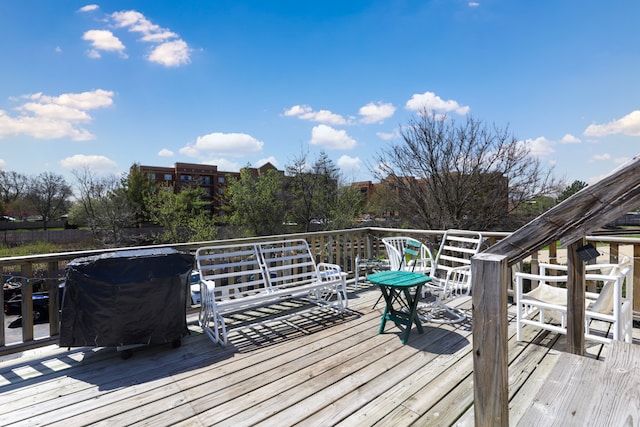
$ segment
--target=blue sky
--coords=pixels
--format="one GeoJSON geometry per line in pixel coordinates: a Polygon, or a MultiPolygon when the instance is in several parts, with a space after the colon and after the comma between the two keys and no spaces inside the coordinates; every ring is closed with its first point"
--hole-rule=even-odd
{"type": "Polygon", "coordinates": [[[603,1],[434,0],[376,1],[355,0],[291,1],[112,1],[101,3],[38,0],[0,1],[0,168],[30,174],[51,171],[66,175],[72,183],[71,170],[88,167],[98,173],[125,173],[133,162],[167,167],[176,162],[210,163],[228,171],[269,161],[282,170],[303,152],[313,160],[322,149],[339,166],[346,181],[372,180],[373,155],[398,140],[398,129],[424,107],[462,122],[468,114],[490,125],[507,128],[546,164],[555,165],[556,177],[591,183],[640,152],[640,2],[635,0],[603,1]]]}

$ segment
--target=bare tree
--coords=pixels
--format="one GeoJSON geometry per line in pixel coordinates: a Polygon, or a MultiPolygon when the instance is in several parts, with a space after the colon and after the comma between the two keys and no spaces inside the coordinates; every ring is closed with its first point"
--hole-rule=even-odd
{"type": "Polygon", "coordinates": [[[36,213],[42,217],[43,227],[46,231],[49,222],[65,213],[69,206],[69,199],[72,195],[72,190],[66,181],[63,176],[49,172],[44,172],[35,177],[30,179],[28,191],[26,198],[33,207],[36,213]]]}
{"type": "Polygon", "coordinates": [[[99,177],[86,167],[82,170],[76,170],[72,172],[76,179],[79,191],[78,202],[82,207],[82,212],[87,225],[91,230],[95,239],[105,245],[112,245],[119,246],[125,244],[127,239],[126,229],[134,224],[135,216],[135,210],[132,203],[129,199],[121,181],[114,176],[99,177]]]}
{"type": "Polygon", "coordinates": [[[10,209],[14,203],[17,203],[25,194],[28,188],[28,178],[24,175],[14,171],[0,171],[0,213],[4,213],[10,209]]]}
{"type": "Polygon", "coordinates": [[[304,153],[294,159],[293,164],[286,167],[287,177],[286,182],[289,198],[288,204],[289,208],[287,216],[299,224],[304,224],[304,231],[309,231],[309,227],[312,221],[315,221],[324,228],[329,228],[329,222],[335,214],[334,210],[338,195],[339,170],[323,151],[312,165],[307,162],[307,154],[304,153]]]}
{"type": "Polygon", "coordinates": [[[454,121],[424,110],[401,130],[402,142],[383,150],[377,155],[375,173],[378,178],[395,191],[399,198],[398,211],[415,227],[435,229],[460,228],[485,230],[496,228],[511,228],[517,225],[508,223],[513,219],[509,214],[536,195],[557,191],[557,186],[551,175],[551,170],[545,170],[538,159],[531,155],[529,148],[509,133],[508,129],[490,128],[470,116],[459,126],[454,121]]]}

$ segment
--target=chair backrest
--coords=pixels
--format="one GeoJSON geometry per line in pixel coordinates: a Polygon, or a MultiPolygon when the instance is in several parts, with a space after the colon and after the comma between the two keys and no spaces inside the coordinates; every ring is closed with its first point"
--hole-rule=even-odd
{"type": "MultiPolygon", "coordinates": [[[[587,307],[587,311],[608,314],[612,312],[615,304],[615,295],[616,289],[621,289],[624,281],[627,280],[627,289],[632,289],[633,266],[629,257],[623,256],[618,264],[590,264],[585,266],[585,279],[589,281],[602,282],[602,287],[596,299],[591,307],[587,307]]],[[[551,278],[547,276],[547,271],[556,271],[563,272],[565,275],[557,276],[553,275],[554,282],[558,282],[560,278],[566,283],[568,266],[564,265],[542,263],[540,266],[541,275],[536,277],[541,279],[539,287],[543,286],[551,278]]],[[[544,301],[551,302],[543,298],[539,298],[544,301]]],[[[558,305],[566,305],[566,301],[563,303],[558,305]]],[[[535,290],[530,293],[536,294],[535,290]]]]}
{"type": "MultiPolygon", "coordinates": [[[[266,274],[271,290],[283,289],[302,286],[306,284],[313,283],[319,280],[318,270],[309,246],[307,241],[303,239],[293,239],[284,241],[264,242],[257,244],[266,274]]],[[[326,271],[325,275],[330,272],[326,271]]]]}
{"type": "Polygon", "coordinates": [[[587,273],[585,278],[589,280],[601,280],[604,282],[598,297],[590,309],[590,311],[606,314],[613,311],[615,299],[614,295],[616,287],[621,287],[625,278],[628,279],[627,286],[631,285],[633,267],[628,257],[624,257],[620,260],[620,264],[614,264],[603,267],[601,271],[608,280],[595,274],[589,274],[589,269],[587,266],[587,273]]]}
{"type": "Polygon", "coordinates": [[[482,234],[478,232],[471,232],[459,230],[447,230],[443,236],[438,252],[435,259],[435,265],[436,269],[450,269],[463,266],[470,266],[472,257],[480,251],[483,241],[482,234]]]}
{"type": "Polygon", "coordinates": [[[390,264],[391,270],[404,270],[420,272],[430,272],[432,268],[433,258],[430,249],[425,245],[417,240],[410,237],[401,236],[395,237],[386,237],[382,239],[386,249],[390,264]]]}
{"type": "Polygon", "coordinates": [[[196,252],[197,267],[202,281],[214,285],[213,297],[217,301],[240,298],[287,288],[295,288],[320,281],[327,282],[341,280],[342,274],[335,266],[322,263],[316,265],[308,243],[303,239],[293,239],[293,240],[200,247],[196,252]]]}
{"type": "Polygon", "coordinates": [[[200,280],[214,285],[215,290],[213,296],[216,301],[220,301],[253,295],[265,291],[268,286],[265,270],[259,253],[255,244],[235,244],[199,248],[196,252],[197,268],[200,274],[200,280]]]}

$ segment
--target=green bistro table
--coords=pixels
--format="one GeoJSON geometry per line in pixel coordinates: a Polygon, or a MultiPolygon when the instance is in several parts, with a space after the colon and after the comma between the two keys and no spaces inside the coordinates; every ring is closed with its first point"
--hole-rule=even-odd
{"type": "Polygon", "coordinates": [[[406,344],[413,324],[415,323],[419,333],[423,333],[423,329],[416,311],[420,292],[423,284],[428,282],[432,279],[424,274],[407,271],[384,271],[367,275],[367,280],[372,283],[378,285],[386,302],[386,307],[381,322],[379,333],[383,333],[387,320],[392,320],[399,327],[406,326],[402,336],[402,343],[406,344]],[[412,297],[411,288],[415,288],[415,292],[412,297]]]}

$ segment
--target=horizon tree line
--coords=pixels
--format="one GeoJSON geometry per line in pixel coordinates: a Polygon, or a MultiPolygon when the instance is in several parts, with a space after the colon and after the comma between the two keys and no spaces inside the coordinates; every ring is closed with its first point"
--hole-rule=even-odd
{"type": "MultiPolygon", "coordinates": [[[[402,226],[429,229],[463,228],[483,230],[494,229],[514,229],[531,215],[532,200],[555,200],[537,205],[539,209],[567,197],[587,185],[579,180],[568,186],[552,177],[552,168],[545,168],[509,130],[487,125],[471,116],[459,124],[445,116],[438,116],[425,110],[400,129],[401,139],[380,148],[370,169],[381,184],[369,200],[365,200],[358,189],[345,182],[337,167],[324,151],[312,160],[307,153],[298,154],[283,171],[271,170],[259,176],[252,175],[247,167],[240,172],[240,179],[230,179],[223,198],[226,215],[223,221],[237,228],[237,234],[245,236],[353,227],[352,221],[363,214],[394,213],[402,220],[402,226]]],[[[130,234],[124,229],[149,224],[161,226],[164,231],[153,236],[156,243],[211,240],[217,237],[218,229],[208,212],[202,189],[194,185],[177,192],[156,186],[134,163],[125,177],[97,175],[87,168],[73,171],[77,188],[74,201],[71,187],[62,176],[51,172],[28,176],[9,171],[0,171],[0,213],[10,213],[22,217],[31,212],[41,215],[45,229],[48,222],[68,212],[70,221],[91,230],[96,240],[105,245],[127,245],[130,234]]]]}

